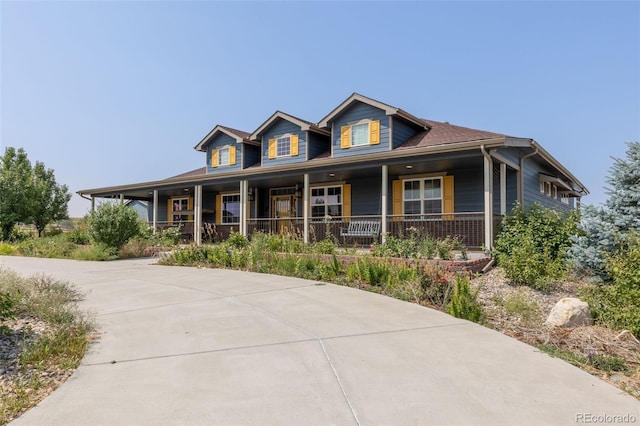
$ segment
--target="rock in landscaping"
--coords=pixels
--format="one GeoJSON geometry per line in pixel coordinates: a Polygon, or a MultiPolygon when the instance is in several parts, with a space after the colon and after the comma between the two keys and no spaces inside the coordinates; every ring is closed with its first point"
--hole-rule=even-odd
{"type": "Polygon", "coordinates": [[[593,322],[588,304],[576,298],[563,298],[558,301],[552,309],[544,325],[559,327],[574,327],[579,326],[592,325],[593,322]]]}

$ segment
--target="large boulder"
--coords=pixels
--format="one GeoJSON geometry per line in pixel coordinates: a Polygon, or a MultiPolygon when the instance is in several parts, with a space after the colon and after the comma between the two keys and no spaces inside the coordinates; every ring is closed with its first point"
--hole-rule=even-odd
{"type": "Polygon", "coordinates": [[[559,327],[574,327],[579,326],[592,325],[593,321],[588,304],[576,298],[561,298],[552,309],[544,325],[559,327]]]}

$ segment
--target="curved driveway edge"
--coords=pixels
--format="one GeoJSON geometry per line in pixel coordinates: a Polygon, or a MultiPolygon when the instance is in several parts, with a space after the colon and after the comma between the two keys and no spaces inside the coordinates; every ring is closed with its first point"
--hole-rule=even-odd
{"type": "Polygon", "coordinates": [[[564,362],[541,353],[534,348],[486,328],[423,307],[355,289],[299,279],[226,270],[155,266],[150,259],[107,262],[89,262],[0,256],[0,265],[24,275],[43,273],[75,284],[88,294],[81,307],[94,313],[102,338],[91,346],[76,374],[46,399],[11,425],[315,425],[570,424],[593,423],[593,419],[608,419],[610,423],[640,424],[640,402],[616,388],[564,362]]]}

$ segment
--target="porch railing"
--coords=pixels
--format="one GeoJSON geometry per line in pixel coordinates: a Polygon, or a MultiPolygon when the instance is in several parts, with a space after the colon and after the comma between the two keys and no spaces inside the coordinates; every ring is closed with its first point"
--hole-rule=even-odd
{"type": "MultiPolygon", "coordinates": [[[[386,234],[397,237],[407,237],[413,235],[424,236],[428,235],[436,239],[443,239],[447,237],[456,237],[468,248],[479,248],[484,246],[485,233],[484,212],[470,212],[468,213],[399,215],[388,215],[386,234]]],[[[309,241],[318,241],[330,237],[345,246],[367,246],[382,239],[382,227],[377,228],[372,226],[354,226],[359,222],[366,224],[383,222],[381,215],[365,215],[361,216],[309,218],[309,241]],[[367,229],[375,232],[367,233],[367,229]]],[[[247,221],[248,237],[258,232],[286,234],[300,238],[304,236],[304,221],[302,217],[276,219],[272,218],[252,218],[247,221]]],[[[241,224],[220,224],[204,223],[201,229],[203,242],[220,242],[226,240],[232,231],[238,232],[241,224]]],[[[180,226],[183,242],[193,241],[193,221],[184,221],[177,223],[157,222],[157,229],[180,226]]],[[[502,216],[494,215],[494,230],[497,230],[502,216]]]]}

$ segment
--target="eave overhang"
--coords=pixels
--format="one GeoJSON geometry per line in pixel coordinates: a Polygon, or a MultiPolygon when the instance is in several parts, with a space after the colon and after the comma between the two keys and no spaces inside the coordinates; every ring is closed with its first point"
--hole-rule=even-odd
{"type": "Polygon", "coordinates": [[[387,116],[398,116],[424,129],[430,129],[429,125],[419,118],[412,115],[405,111],[387,104],[380,102],[354,92],[352,95],[335,108],[317,124],[322,128],[328,128],[330,122],[353,103],[358,102],[364,103],[384,111],[387,116]]]}
{"type": "Polygon", "coordinates": [[[209,142],[219,133],[224,134],[234,139],[238,143],[253,143],[248,138],[244,138],[225,127],[220,125],[216,125],[194,148],[196,151],[206,152],[206,147],[209,142]]]}
{"type": "Polygon", "coordinates": [[[263,133],[278,119],[282,119],[300,127],[302,131],[312,131],[330,136],[330,131],[320,128],[316,125],[285,113],[281,111],[277,111],[273,114],[252,133],[250,137],[251,140],[258,140],[263,133]]]}

